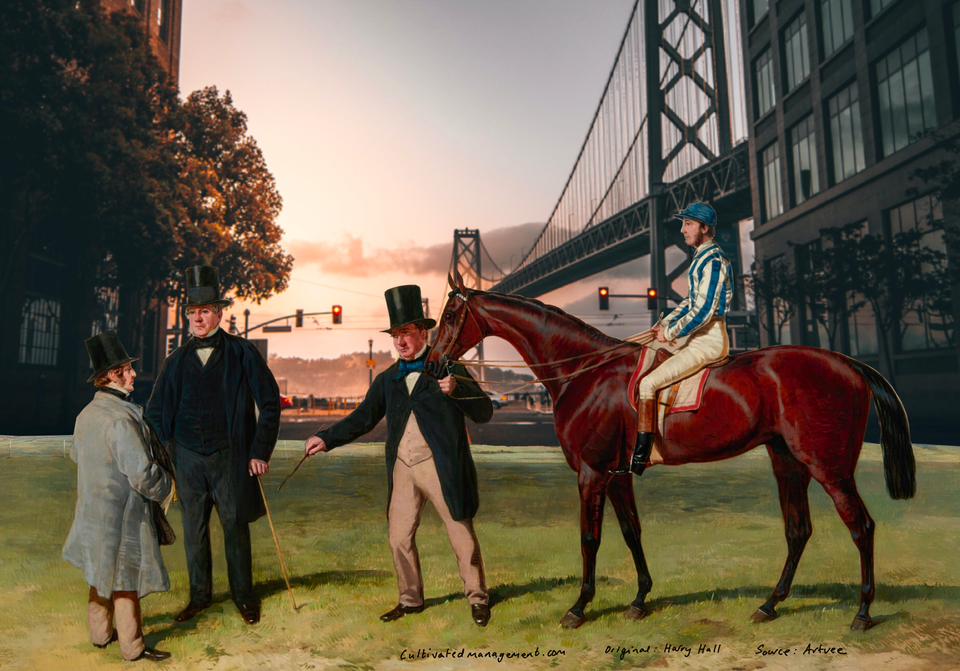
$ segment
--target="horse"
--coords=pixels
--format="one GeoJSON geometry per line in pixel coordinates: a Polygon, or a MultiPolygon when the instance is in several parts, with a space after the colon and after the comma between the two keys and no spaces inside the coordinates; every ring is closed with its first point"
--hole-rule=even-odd
{"type": "MultiPolygon", "coordinates": [[[[859,608],[850,629],[865,631],[873,625],[869,610],[874,597],[874,524],[857,490],[853,475],[864,438],[872,392],[881,428],[881,442],[887,491],[893,499],[911,498],[915,492],[915,464],[906,413],[894,389],[876,370],[840,353],[803,346],[775,346],[739,354],[712,370],[703,389],[701,406],[698,411],[667,414],[660,448],[665,466],[729,459],[764,444],[771,459],[785,525],[787,556],[780,578],[771,595],[750,617],[757,624],[777,618],[776,606],[786,599],[805,545],[812,533],[808,495],[809,480],[815,479],[831,497],[860,554],[862,588],[859,608]]],[[[629,471],[616,473],[629,467],[637,432],[637,414],[628,399],[627,388],[644,346],[610,337],[557,308],[521,296],[467,289],[459,273],[449,279],[452,290],[442,313],[425,369],[430,376],[442,376],[447,365],[489,336],[501,337],[516,349],[553,398],[555,429],[566,460],[578,477],[583,572],[579,598],[560,620],[563,628],[577,628],[586,620],[585,609],[596,593],[595,569],[605,500],[609,496],[636,567],[639,591],[623,615],[636,621],[650,614],[645,600],[653,585],[641,543],[641,528],[629,471]]]]}

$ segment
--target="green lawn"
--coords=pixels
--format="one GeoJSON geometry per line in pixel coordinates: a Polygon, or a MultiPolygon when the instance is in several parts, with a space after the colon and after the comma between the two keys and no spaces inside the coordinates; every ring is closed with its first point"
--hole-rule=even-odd
{"type": "MultiPolygon", "coordinates": [[[[493,617],[486,630],[472,624],[446,536],[430,506],[418,535],[429,606],[424,613],[384,625],[377,617],[396,603],[394,574],[386,540],[384,467],[381,446],[353,446],[307,461],[279,494],[275,488],[299,460],[301,445],[289,442],[277,452],[264,483],[300,610],[292,611],[266,518],[253,525],[255,579],[263,597],[263,622],[246,627],[229,598],[219,528],[214,528],[215,576],[219,602],[194,621],[177,625],[172,618],[188,600],[185,562],[181,543],[163,550],[173,589],[142,601],[147,643],[173,653],[162,669],[291,669],[502,668],[615,669],[643,666],[694,669],[826,668],[941,669],[960,668],[960,449],[917,448],[918,496],[898,503],[887,498],[877,446],[867,446],[857,474],[861,493],[877,523],[877,599],[871,612],[879,625],[864,634],[849,631],[859,599],[859,560],[851,539],[819,485],[811,485],[814,532],[797,574],[792,596],[780,607],[780,619],[760,626],[748,619],[778,579],[786,549],[775,484],[764,450],[721,464],[651,469],[635,484],[654,587],[649,599],[654,614],[639,623],[619,617],[636,592],[635,571],[609,504],[598,563],[599,588],[585,624],[577,631],[559,629],[559,620],[577,598],[581,567],[576,479],[556,449],[476,447],[482,505],[476,522],[492,597],[493,617]],[[463,656],[406,660],[418,650],[463,656]],[[802,653],[807,645],[843,648],[845,653],[802,653]],[[790,655],[756,655],[758,647],[790,649],[790,655]]],[[[88,641],[83,573],[59,558],[75,506],[75,466],[62,456],[62,439],[36,440],[23,450],[0,446],[0,669],[130,668],[115,647],[96,651],[88,641]]],[[[174,505],[170,522],[180,531],[179,509],[174,505]]]]}

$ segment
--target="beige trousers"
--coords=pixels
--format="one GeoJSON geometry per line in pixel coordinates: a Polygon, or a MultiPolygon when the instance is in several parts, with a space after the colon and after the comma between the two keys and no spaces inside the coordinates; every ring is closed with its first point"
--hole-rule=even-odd
{"type": "Polygon", "coordinates": [[[643,378],[638,386],[638,399],[643,400],[655,399],[658,390],[668,387],[676,382],[697,372],[709,364],[720,360],[728,355],[729,346],[724,318],[715,318],[691,335],[686,345],[666,361],[643,378]]]}
{"type": "Polygon", "coordinates": [[[388,535],[397,575],[400,605],[418,606],[423,604],[424,597],[422,576],[415,536],[425,502],[430,500],[445,526],[448,537],[456,557],[460,576],[464,584],[464,593],[470,604],[487,604],[489,600],[479,544],[471,519],[459,521],[452,518],[444,498],[433,458],[409,466],[398,459],[394,466],[392,495],[388,511],[388,535]]]}
{"type": "Polygon", "coordinates": [[[127,660],[134,660],[142,653],[145,647],[142,630],[140,605],[137,591],[114,591],[109,599],[100,597],[95,587],[90,587],[88,602],[88,619],[92,642],[96,645],[105,645],[110,642],[114,629],[114,621],[122,656],[127,660]]]}

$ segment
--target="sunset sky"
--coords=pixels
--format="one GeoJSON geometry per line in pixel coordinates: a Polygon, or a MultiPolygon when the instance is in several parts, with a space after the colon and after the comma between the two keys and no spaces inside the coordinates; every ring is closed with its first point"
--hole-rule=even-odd
{"type": "MultiPolygon", "coordinates": [[[[419,283],[435,317],[444,299],[454,228],[476,228],[498,263],[507,268],[530,246],[559,197],[593,117],[630,15],[634,0],[544,0],[456,2],[452,0],[276,0],[271,3],[234,1],[184,2],[180,79],[181,95],[211,85],[232,93],[236,106],[248,114],[250,131],[262,150],[283,198],[283,247],[296,258],[289,290],[263,303],[232,308],[242,325],[244,307],[251,308],[250,325],[296,311],[328,311],[334,303],[344,306],[344,323],[333,331],[326,315],[300,332],[270,335],[270,353],[313,358],[365,350],[371,337],[376,351],[391,349],[383,290],[400,284],[419,283]]],[[[617,318],[620,327],[603,326],[621,312],[646,313],[639,301],[615,300],[608,315],[597,310],[596,288],[607,283],[614,293],[643,293],[648,283],[645,262],[638,261],[541,297],[621,337],[647,327],[640,319],[617,318]]],[[[486,353],[489,358],[517,358],[510,347],[491,342],[486,353]]]]}

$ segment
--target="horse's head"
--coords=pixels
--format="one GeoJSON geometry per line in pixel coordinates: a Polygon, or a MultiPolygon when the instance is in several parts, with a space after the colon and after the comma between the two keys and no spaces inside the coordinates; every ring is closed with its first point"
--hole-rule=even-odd
{"type": "Polygon", "coordinates": [[[475,310],[471,309],[471,305],[482,292],[477,292],[467,289],[460,273],[455,271],[455,276],[448,276],[448,281],[452,290],[441,313],[432,347],[425,363],[425,371],[429,376],[437,378],[444,376],[447,367],[450,362],[459,358],[466,352],[477,345],[486,335],[479,324],[475,310]]]}

